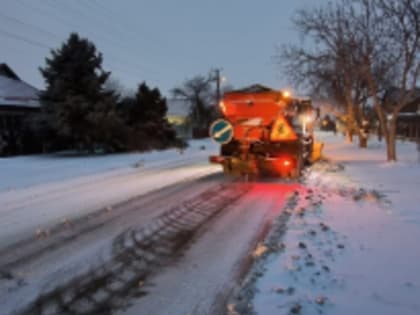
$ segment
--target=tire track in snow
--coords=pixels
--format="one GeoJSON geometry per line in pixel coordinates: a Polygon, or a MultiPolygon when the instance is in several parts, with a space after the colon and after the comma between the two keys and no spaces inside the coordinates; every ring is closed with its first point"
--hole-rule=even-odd
{"type": "MultiPolygon", "coordinates": [[[[12,244],[0,250],[0,271],[12,275],[13,279],[13,270],[22,265],[28,264],[33,260],[45,254],[76,240],[85,235],[112,223],[122,217],[135,212],[144,207],[149,207],[157,202],[157,200],[164,200],[169,199],[187,189],[197,178],[185,179],[181,184],[177,183],[157,190],[146,196],[142,195],[132,198],[127,201],[114,205],[105,209],[102,208],[73,220],[69,221],[65,221],[52,227],[48,230],[48,235],[41,234],[39,237],[33,236],[12,244]]],[[[197,180],[204,180],[215,175],[208,175],[197,180]]]]}
{"type": "Polygon", "coordinates": [[[211,218],[243,196],[249,189],[249,185],[241,184],[232,184],[228,185],[221,185],[168,210],[157,218],[152,224],[146,227],[137,229],[130,229],[115,239],[113,247],[113,255],[111,260],[63,285],[41,295],[28,306],[17,313],[21,315],[70,314],[76,315],[99,314],[112,314],[113,310],[123,308],[128,298],[145,294],[143,286],[145,279],[158,268],[166,264],[169,258],[173,258],[188,242],[196,231],[211,218]]]}

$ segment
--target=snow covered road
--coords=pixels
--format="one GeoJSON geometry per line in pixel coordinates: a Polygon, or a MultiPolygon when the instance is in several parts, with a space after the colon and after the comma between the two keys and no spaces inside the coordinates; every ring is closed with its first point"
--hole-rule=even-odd
{"type": "MultiPolygon", "coordinates": [[[[105,308],[113,299],[111,294],[104,305],[103,314],[110,314],[117,309],[117,314],[218,314],[224,311],[226,299],[241,274],[245,270],[256,242],[267,229],[272,219],[280,214],[286,199],[295,191],[302,188],[297,184],[259,183],[243,186],[248,187],[246,195],[233,204],[229,202],[223,211],[196,231],[192,239],[186,239],[188,246],[168,261],[168,267],[161,269],[166,263],[152,273],[156,275],[141,282],[141,298],[134,298],[130,292],[126,294],[123,306],[105,308]]],[[[156,217],[168,210],[168,203],[173,205],[202,193],[209,193],[210,205],[214,206],[210,199],[223,195],[223,191],[212,195],[210,191],[225,179],[214,175],[209,177],[169,187],[122,205],[123,208],[129,208],[135,210],[117,216],[115,220],[102,225],[96,230],[81,234],[68,242],[60,243],[55,248],[29,260],[13,264],[8,270],[13,277],[7,281],[0,281],[0,304],[7,315],[18,305],[26,305],[41,293],[49,298],[41,305],[53,305],[57,298],[56,287],[64,286],[63,292],[76,289],[78,281],[74,282],[78,275],[86,273],[85,280],[92,276],[92,283],[96,283],[96,270],[103,270],[102,264],[114,259],[115,242],[119,239],[122,232],[143,226],[147,230],[156,217]]],[[[21,314],[50,314],[52,309],[45,306],[41,310],[34,308],[21,314]]],[[[90,298],[90,290],[101,290],[101,284],[85,292],[82,298],[90,298]]],[[[76,314],[90,314],[88,306],[82,307],[76,314]]],[[[124,209],[114,208],[107,216],[124,211],[124,209]]],[[[225,192],[228,197],[233,186],[228,185],[225,192]]],[[[190,208],[197,212],[201,209],[198,204],[190,208]]],[[[56,236],[52,236],[39,242],[48,242],[56,236]]],[[[137,289],[132,284],[130,290],[137,289]]],[[[187,216],[194,217],[194,212],[187,216]]],[[[62,312],[64,308],[58,314],[68,314],[62,312]]],[[[141,272],[137,271],[138,275],[142,276],[141,272]]],[[[77,229],[71,233],[78,233],[77,229]]],[[[117,262],[110,265],[117,266],[117,262]]],[[[71,305],[78,304],[72,301],[71,305]]]]}
{"type": "Polygon", "coordinates": [[[8,314],[18,305],[24,305],[37,297],[40,292],[45,292],[61,284],[65,284],[78,275],[108,260],[112,254],[112,244],[119,235],[128,229],[146,226],[170,207],[181,203],[226,181],[220,174],[220,167],[208,164],[208,156],[216,151],[217,147],[213,142],[205,141],[194,141],[188,149],[181,153],[176,150],[141,154],[116,155],[100,157],[30,157],[1,159],[0,167],[0,314],[8,314]]]}
{"type": "Polygon", "coordinates": [[[222,314],[227,310],[231,315],[262,314],[419,314],[420,280],[418,270],[420,259],[417,243],[420,238],[420,219],[418,189],[420,171],[414,144],[400,142],[401,161],[393,164],[383,162],[383,145],[373,142],[366,151],[345,143],[337,136],[321,134],[326,144],[326,153],[334,162],[323,162],[314,166],[301,183],[286,183],[276,180],[247,184],[232,182],[221,174],[219,168],[207,165],[208,150],[198,150],[190,157],[168,159],[146,167],[124,167],[84,176],[4,191],[0,195],[5,203],[0,213],[11,225],[14,219],[20,233],[7,233],[8,224],[4,224],[0,233],[8,238],[0,252],[0,314],[38,315],[61,314],[135,315],[140,314],[222,314]],[[33,230],[44,223],[47,227],[35,238],[33,230]],[[118,201],[109,208],[109,202],[100,204],[101,200],[118,201]],[[28,223],[17,220],[26,216],[30,219],[28,223]],[[19,246],[6,247],[19,239],[19,246]],[[43,207],[47,210],[48,216],[42,217],[43,207]],[[251,273],[246,272],[252,263],[251,273]]]}
{"type": "Polygon", "coordinates": [[[5,250],[0,253],[0,270],[3,276],[0,280],[0,314],[9,314],[19,305],[24,306],[37,298],[39,294],[49,292],[55,288],[69,283],[82,274],[88,274],[114,258],[114,244],[119,237],[131,229],[148,229],[158,217],[176,205],[196,196],[210,191],[226,180],[219,175],[213,175],[176,184],[130,200],[117,205],[110,211],[101,211],[72,223],[61,225],[57,231],[39,239],[31,240],[5,250]]]}
{"type": "Polygon", "coordinates": [[[113,156],[64,159],[58,158],[42,157],[7,159],[0,159],[0,249],[45,231],[48,232],[52,227],[65,221],[71,221],[81,216],[85,216],[92,212],[105,208],[129,199],[176,183],[185,180],[189,180],[220,172],[219,167],[208,164],[207,158],[215,149],[215,145],[207,141],[195,143],[182,154],[174,150],[153,153],[118,155],[113,156]],[[200,147],[206,145],[204,151],[200,147]]]}
{"type": "Polygon", "coordinates": [[[286,199],[291,193],[301,188],[298,184],[259,183],[254,185],[251,191],[237,203],[218,217],[195,236],[189,250],[175,262],[161,273],[146,282],[145,287],[146,295],[139,299],[132,301],[132,305],[128,309],[117,313],[123,315],[138,315],[145,314],[166,315],[189,314],[193,315],[206,314],[221,314],[225,312],[227,296],[234,287],[242,271],[246,268],[246,264],[258,238],[273,218],[279,215],[286,199]]]}
{"type": "MultiPolygon", "coordinates": [[[[162,231],[170,227],[184,227],[175,214],[166,217],[166,212],[191,207],[191,214],[186,213],[187,222],[193,222],[208,210],[198,204],[189,206],[189,201],[228,181],[221,173],[219,167],[209,165],[207,159],[217,148],[210,143],[204,141],[205,149],[200,142],[182,154],[176,151],[155,153],[149,155],[101,157],[97,160],[89,158],[29,158],[8,159],[0,167],[3,171],[0,189],[0,314],[11,314],[17,311],[23,314],[60,314],[77,304],[79,314],[91,314],[88,306],[83,305],[98,289],[102,295],[108,284],[96,284],[104,273],[121,281],[114,271],[119,264],[115,257],[126,256],[127,249],[114,251],[121,246],[127,246],[124,242],[118,245],[120,239],[139,229],[145,234],[163,219],[162,231]],[[81,284],[85,294],[70,304],[56,305],[57,299],[67,298],[67,293],[78,289],[81,284]],[[38,301],[36,305],[30,306],[33,301],[38,301]],[[85,280],[78,280],[81,275],[85,280]]],[[[199,314],[211,312],[216,314],[225,308],[225,299],[243,270],[256,241],[273,217],[279,214],[287,194],[296,189],[295,185],[256,184],[237,204],[226,203],[222,212],[198,229],[194,228],[194,235],[182,241],[179,254],[165,262],[158,252],[141,254],[147,267],[156,256],[158,269],[141,266],[136,275],[147,279],[141,288],[145,295],[138,299],[127,294],[128,308],[109,306],[114,299],[109,297],[109,303],[100,304],[105,313],[136,314],[175,314],[184,313],[199,314]],[[175,300],[177,305],[162,304],[162,300],[175,300]],[[186,249],[184,242],[190,244],[186,249]]],[[[208,196],[210,210],[218,204],[211,199],[223,195],[223,191],[208,196]]],[[[124,270],[130,270],[137,259],[129,259],[124,270]]],[[[127,279],[125,293],[136,288],[127,279]]],[[[164,251],[167,241],[163,240],[155,244],[164,251]]],[[[230,185],[226,196],[236,198],[230,185]]],[[[137,250],[144,250],[142,244],[137,250]]]]}
{"type": "MultiPolygon", "coordinates": [[[[129,293],[137,288],[128,275],[123,302],[111,294],[103,304],[98,304],[104,314],[218,314],[224,311],[227,296],[246,267],[256,242],[269,225],[270,221],[281,212],[286,198],[295,191],[300,189],[299,184],[279,184],[274,182],[245,185],[247,194],[234,204],[228,202],[222,212],[195,231],[193,237],[185,240],[189,246],[182,245],[178,253],[167,261],[157,258],[158,269],[147,271],[145,280],[140,281],[140,299],[129,293]]],[[[191,209],[187,217],[191,220],[204,210],[199,204],[189,205],[188,199],[201,194],[208,194],[209,207],[217,206],[217,202],[210,201],[223,195],[235,197],[230,191],[236,185],[229,184],[226,189],[216,193],[211,192],[214,187],[227,180],[221,175],[212,175],[204,178],[188,181],[162,189],[122,204],[108,212],[102,212],[98,218],[93,217],[93,221],[98,227],[84,231],[83,222],[79,222],[70,232],[62,231],[37,241],[37,244],[47,244],[57,239],[58,243],[31,257],[10,263],[7,270],[11,278],[0,281],[0,304],[5,314],[11,314],[17,305],[24,306],[40,297],[39,305],[43,308],[31,307],[18,314],[66,314],[66,303],[57,311],[56,301],[81,290],[85,292],[79,299],[90,301],[101,297],[108,284],[97,284],[103,270],[118,268],[119,263],[115,261],[115,246],[122,235],[130,235],[129,230],[144,227],[146,231],[155,225],[154,220],[167,211],[169,205],[183,204],[191,209]],[[80,274],[88,282],[84,284],[83,280],[77,280],[80,274]],[[66,233],[78,236],[66,239],[66,233]]],[[[93,314],[89,309],[89,302],[85,305],[78,302],[71,302],[70,306],[74,314],[93,314]],[[75,311],[75,304],[80,308],[75,311]]],[[[15,253],[1,256],[0,260],[18,256],[25,248],[15,248],[15,253]]],[[[129,270],[137,259],[133,256],[122,270],[129,270]]],[[[143,280],[144,274],[141,268],[134,273],[143,280]]],[[[164,240],[156,243],[153,248],[165,247],[164,240]]],[[[162,231],[172,225],[168,220],[162,227],[162,231]]],[[[147,257],[151,253],[144,252],[141,257],[147,257]]],[[[152,259],[160,250],[147,259],[152,259]]],[[[116,276],[120,282],[118,272],[116,276]]]]}

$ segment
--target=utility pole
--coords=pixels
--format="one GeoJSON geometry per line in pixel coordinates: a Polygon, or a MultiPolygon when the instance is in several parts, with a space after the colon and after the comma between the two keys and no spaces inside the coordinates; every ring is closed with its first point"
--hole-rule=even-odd
{"type": "Polygon", "coordinates": [[[221,79],[220,74],[220,69],[217,69],[215,70],[216,74],[216,94],[217,106],[219,105],[220,101],[220,83],[221,79]]]}
{"type": "Polygon", "coordinates": [[[210,78],[212,79],[210,80],[216,81],[216,98],[217,106],[219,105],[221,97],[222,97],[220,89],[220,86],[224,80],[224,79],[222,76],[222,68],[217,68],[213,70],[214,72],[214,76],[210,78]]]}

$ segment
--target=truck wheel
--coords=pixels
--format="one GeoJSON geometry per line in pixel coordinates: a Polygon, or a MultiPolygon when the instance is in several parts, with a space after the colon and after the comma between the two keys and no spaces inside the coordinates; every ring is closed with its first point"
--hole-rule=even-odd
{"type": "Polygon", "coordinates": [[[301,155],[300,155],[296,157],[296,167],[295,169],[291,171],[291,178],[295,179],[300,178],[301,174],[302,174],[303,164],[303,159],[301,155]]]}

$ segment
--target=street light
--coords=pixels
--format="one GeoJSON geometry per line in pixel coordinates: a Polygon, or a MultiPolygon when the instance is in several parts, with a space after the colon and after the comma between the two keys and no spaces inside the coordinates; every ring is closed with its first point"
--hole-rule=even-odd
{"type": "Polygon", "coordinates": [[[225,114],[226,108],[226,106],[223,101],[220,101],[219,103],[219,107],[223,114],[225,114]]]}

